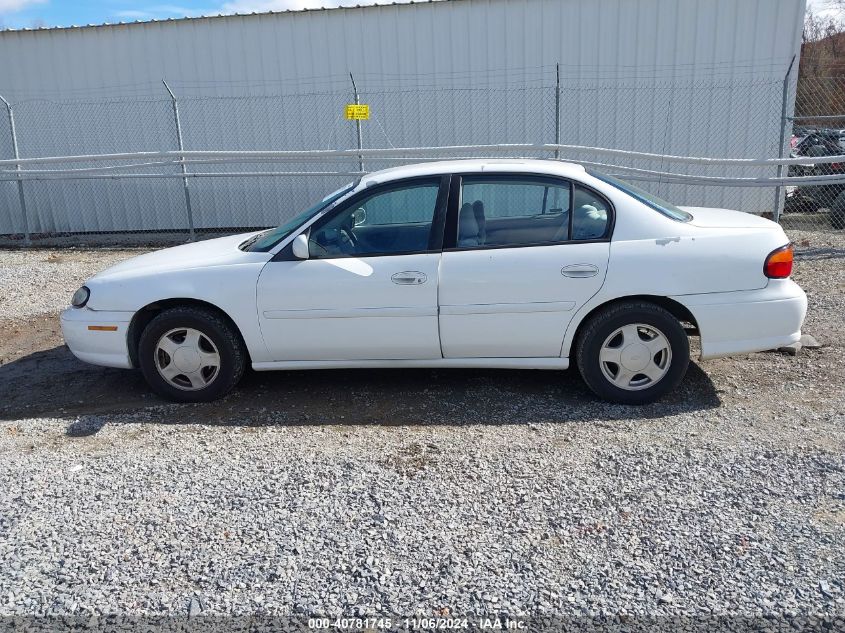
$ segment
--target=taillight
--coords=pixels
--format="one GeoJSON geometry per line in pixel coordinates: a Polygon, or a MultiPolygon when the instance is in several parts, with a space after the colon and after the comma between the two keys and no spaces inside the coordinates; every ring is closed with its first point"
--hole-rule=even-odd
{"type": "Polygon", "coordinates": [[[794,256],[794,249],[792,244],[787,244],[771,252],[767,257],[765,261],[763,270],[766,277],[773,279],[783,279],[789,277],[792,271],[794,256]]]}

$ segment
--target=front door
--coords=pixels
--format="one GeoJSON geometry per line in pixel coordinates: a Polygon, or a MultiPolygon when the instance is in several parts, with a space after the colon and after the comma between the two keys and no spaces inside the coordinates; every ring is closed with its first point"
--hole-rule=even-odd
{"type": "Polygon", "coordinates": [[[446,244],[440,270],[440,326],[442,350],[445,358],[489,357],[494,358],[559,357],[566,328],[575,312],[600,289],[604,281],[609,254],[610,204],[586,187],[555,178],[498,174],[493,175],[465,176],[453,184],[446,244]]]}
{"type": "Polygon", "coordinates": [[[441,357],[437,311],[438,276],[448,183],[448,179],[436,177],[401,181],[363,191],[316,222],[308,231],[309,260],[298,260],[283,251],[263,269],[258,281],[257,303],[262,333],[275,361],[330,360],[432,359],[441,357]]]}

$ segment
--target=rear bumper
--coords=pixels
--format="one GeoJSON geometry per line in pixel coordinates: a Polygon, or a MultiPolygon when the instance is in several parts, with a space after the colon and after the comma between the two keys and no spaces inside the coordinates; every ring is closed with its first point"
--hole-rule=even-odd
{"type": "Polygon", "coordinates": [[[97,365],[119,368],[131,368],[132,364],[129,356],[127,344],[127,332],[133,313],[129,312],[111,312],[97,311],[86,308],[67,308],[60,316],[63,337],[68,347],[77,358],[85,362],[97,365]],[[100,328],[116,328],[113,330],[89,329],[89,327],[100,328]]]}
{"type": "Polygon", "coordinates": [[[770,280],[766,288],[750,291],[678,296],[672,298],[687,307],[696,319],[701,337],[701,359],[708,359],[774,349],[797,342],[801,335],[801,328],[807,311],[807,299],[803,290],[792,279],[780,280],[770,280]]]}

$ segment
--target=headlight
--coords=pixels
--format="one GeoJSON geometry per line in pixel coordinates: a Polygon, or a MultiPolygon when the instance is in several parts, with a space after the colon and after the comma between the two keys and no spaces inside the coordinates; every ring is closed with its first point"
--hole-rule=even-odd
{"type": "Polygon", "coordinates": [[[88,287],[82,285],[73,295],[71,301],[72,306],[79,308],[84,307],[88,301],[90,296],[90,291],[88,287]]]}

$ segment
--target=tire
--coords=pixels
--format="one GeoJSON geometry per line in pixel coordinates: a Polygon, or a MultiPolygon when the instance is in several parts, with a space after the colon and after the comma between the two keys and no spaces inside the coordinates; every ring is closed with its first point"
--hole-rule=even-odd
{"type": "Polygon", "coordinates": [[[812,198],[795,195],[786,199],[784,209],[784,213],[815,213],[819,208],[818,202],[812,198]]]}
{"type": "Polygon", "coordinates": [[[146,381],[155,393],[167,399],[178,402],[208,402],[222,397],[232,390],[244,373],[247,354],[239,335],[224,317],[211,310],[195,307],[185,306],[165,310],[152,319],[141,335],[138,348],[139,365],[146,381]]]}
{"type": "Polygon", "coordinates": [[[617,403],[637,405],[654,402],[677,387],[686,373],[689,363],[689,340],[678,319],[662,307],[645,301],[631,301],[614,304],[602,309],[590,318],[578,336],[575,352],[578,368],[587,386],[600,398],[617,403]]]}

